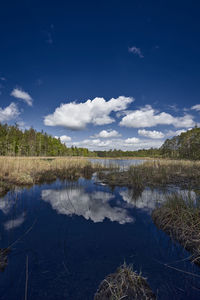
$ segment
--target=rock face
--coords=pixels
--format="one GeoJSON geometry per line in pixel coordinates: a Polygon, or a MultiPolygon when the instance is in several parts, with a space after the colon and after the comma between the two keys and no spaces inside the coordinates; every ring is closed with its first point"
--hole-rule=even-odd
{"type": "Polygon", "coordinates": [[[107,276],[101,283],[98,290],[94,296],[94,300],[108,300],[117,299],[136,300],[134,299],[141,300],[147,300],[156,299],[154,294],[144,278],[140,275],[133,271],[131,266],[125,264],[118,268],[116,272],[107,276]]]}
{"type": "Polygon", "coordinates": [[[5,269],[8,263],[8,255],[10,251],[10,249],[8,248],[1,249],[0,247],[0,270],[2,273],[5,269]]]}

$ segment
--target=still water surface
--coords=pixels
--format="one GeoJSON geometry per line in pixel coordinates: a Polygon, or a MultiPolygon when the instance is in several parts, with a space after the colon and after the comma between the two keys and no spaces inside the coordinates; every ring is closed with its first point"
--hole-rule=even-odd
{"type": "MultiPolygon", "coordinates": [[[[12,244],[8,265],[4,272],[0,272],[0,300],[17,300],[25,298],[25,283],[28,278],[28,300],[56,299],[83,300],[92,299],[99,284],[105,277],[125,261],[133,265],[134,269],[143,274],[154,291],[158,295],[158,299],[200,299],[200,269],[184,259],[190,255],[180,246],[172,242],[166,234],[155,227],[151,219],[151,212],[157,203],[162,201],[166,198],[166,191],[145,189],[141,195],[136,195],[133,190],[125,188],[116,188],[112,190],[107,186],[96,183],[95,176],[90,180],[80,179],[76,183],[56,181],[56,182],[8,193],[4,198],[0,199],[0,247],[4,248],[12,244]],[[188,274],[183,272],[196,273],[196,277],[188,274]],[[181,272],[176,269],[185,270],[181,272]],[[28,265],[28,272],[25,271],[28,265]]],[[[169,188],[167,193],[171,192],[174,188],[169,188]]]]}

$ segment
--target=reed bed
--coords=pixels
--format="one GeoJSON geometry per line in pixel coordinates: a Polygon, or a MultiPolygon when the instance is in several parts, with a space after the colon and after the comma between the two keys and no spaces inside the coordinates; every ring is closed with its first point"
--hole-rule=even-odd
{"type": "Polygon", "coordinates": [[[169,234],[171,238],[177,241],[187,250],[192,253],[191,260],[200,266],[200,205],[199,201],[193,198],[191,193],[184,195],[178,193],[174,193],[173,195],[168,196],[167,200],[163,203],[161,207],[156,208],[152,213],[152,218],[156,226],[160,229],[169,234]]]}
{"type": "Polygon", "coordinates": [[[81,176],[88,178],[90,178],[93,172],[99,170],[101,167],[97,164],[91,164],[87,159],[79,157],[60,157],[56,158],[30,157],[0,157],[0,193],[7,192],[5,191],[9,190],[11,185],[16,185],[20,186],[27,185],[31,185],[47,181],[52,181],[58,178],[72,180],[77,180],[81,176]]]}
{"type": "Polygon", "coordinates": [[[112,172],[106,174],[102,172],[99,173],[99,177],[103,182],[108,184],[112,186],[126,186],[138,188],[142,188],[145,186],[151,186],[155,187],[160,186],[164,186],[169,184],[173,184],[181,187],[188,188],[198,188],[200,184],[200,161],[168,160],[151,160],[147,161],[140,165],[134,165],[130,167],[127,171],[122,171],[116,172],[116,170],[112,172]]]}
{"type": "Polygon", "coordinates": [[[137,272],[134,272],[131,266],[126,266],[128,265],[124,264],[118,268],[116,272],[107,276],[100,285],[98,290],[95,295],[94,300],[122,300],[120,299],[132,300],[136,299],[141,300],[145,300],[156,299],[156,298],[151,289],[147,283],[145,278],[141,274],[137,274],[137,272]]]}

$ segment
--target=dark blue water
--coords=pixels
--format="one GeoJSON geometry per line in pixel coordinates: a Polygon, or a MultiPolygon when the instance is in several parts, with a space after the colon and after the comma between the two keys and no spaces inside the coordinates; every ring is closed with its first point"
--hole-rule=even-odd
{"type": "Polygon", "coordinates": [[[122,188],[116,188],[113,192],[109,187],[98,185],[92,180],[81,179],[76,183],[63,182],[57,181],[52,184],[39,186],[10,193],[0,200],[0,247],[2,248],[12,245],[8,265],[4,272],[0,273],[0,299],[5,300],[25,299],[25,282],[28,281],[27,295],[29,300],[60,299],[79,300],[92,299],[95,292],[103,279],[125,261],[133,265],[134,270],[141,271],[154,291],[158,295],[158,299],[200,299],[200,269],[185,259],[189,256],[188,252],[184,251],[182,247],[172,242],[167,235],[155,227],[151,219],[151,212],[158,201],[162,201],[165,197],[163,191],[146,189],[138,198],[133,191],[122,188]],[[192,275],[185,272],[194,273],[192,275]]]}

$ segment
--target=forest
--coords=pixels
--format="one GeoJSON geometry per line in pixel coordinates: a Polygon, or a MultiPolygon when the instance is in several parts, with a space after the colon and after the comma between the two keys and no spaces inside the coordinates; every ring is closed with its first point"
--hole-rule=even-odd
{"type": "Polygon", "coordinates": [[[183,159],[200,160],[200,128],[196,126],[192,129],[185,132],[178,136],[176,136],[171,139],[167,139],[161,147],[157,149],[156,148],[144,149],[133,151],[124,151],[115,149],[111,149],[106,151],[90,151],[86,148],[68,147],[58,139],[42,131],[38,132],[32,128],[22,131],[16,123],[16,125],[0,124],[0,155],[3,156],[69,156],[100,157],[145,157],[162,158],[183,159]]]}
{"type": "Polygon", "coordinates": [[[23,131],[19,129],[19,125],[10,126],[7,124],[0,124],[0,155],[3,156],[88,156],[92,156],[95,154],[86,148],[82,148],[72,147],[69,148],[58,139],[47,134],[42,131],[38,132],[32,128],[23,131]]]}

